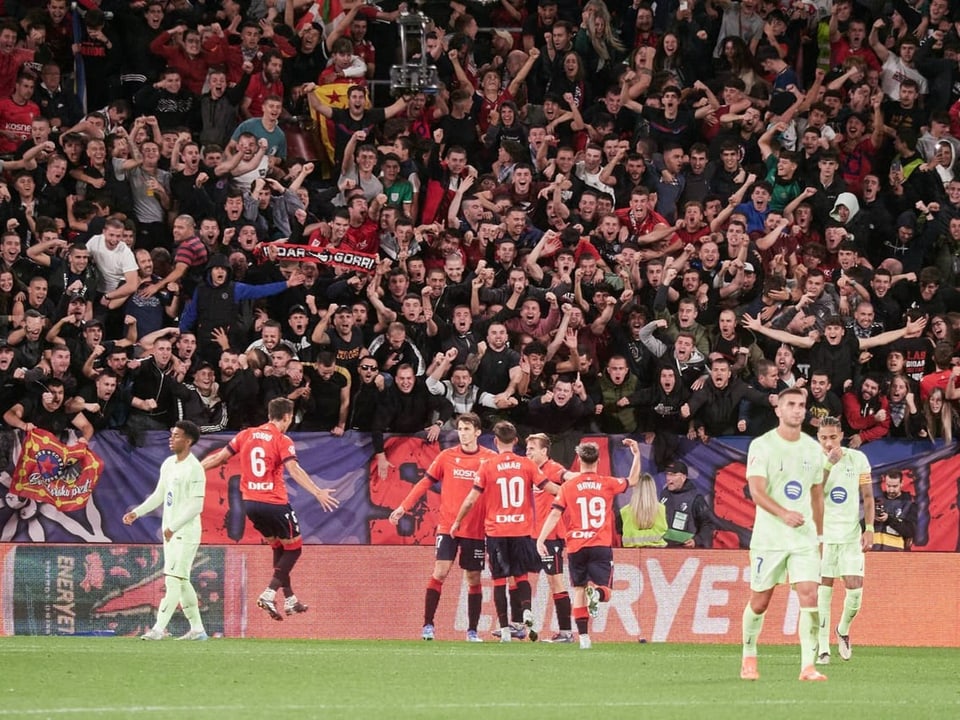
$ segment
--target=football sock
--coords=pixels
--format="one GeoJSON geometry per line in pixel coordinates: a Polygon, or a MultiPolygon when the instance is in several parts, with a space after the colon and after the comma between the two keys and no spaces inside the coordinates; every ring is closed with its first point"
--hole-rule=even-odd
{"type": "Polygon", "coordinates": [[[521,596],[518,590],[518,583],[516,578],[511,578],[508,584],[510,612],[510,618],[512,622],[518,623],[522,622],[522,615],[521,596]]]}
{"type": "Polygon", "coordinates": [[[584,635],[588,633],[589,614],[586,607],[577,607],[573,609],[573,617],[577,626],[577,630],[580,635],[584,635]]]}
{"type": "Polygon", "coordinates": [[[557,618],[558,626],[560,631],[571,631],[571,601],[568,592],[563,592],[554,594],[553,599],[557,618]]]}
{"type": "Polygon", "coordinates": [[[817,638],[819,630],[819,623],[818,612],[816,608],[802,607],[801,606],[798,627],[801,652],[801,669],[806,668],[814,664],[817,648],[817,638]]]}
{"type": "Polygon", "coordinates": [[[818,637],[819,653],[829,652],[831,626],[830,628],[831,607],[833,587],[826,585],[819,585],[818,592],[819,632],[818,637]]]}
{"type": "Polygon", "coordinates": [[[508,611],[507,590],[505,578],[494,579],[494,600],[499,626],[502,628],[509,626],[508,611]]]}
{"type": "Polygon", "coordinates": [[[181,599],[180,602],[181,608],[190,625],[190,629],[194,631],[203,631],[204,629],[199,609],[198,597],[194,588],[189,580],[183,578],[180,582],[181,599]]]}
{"type": "Polygon", "coordinates": [[[442,588],[442,582],[435,578],[431,577],[428,583],[425,596],[424,615],[424,624],[434,624],[435,614],[440,600],[442,588]]]}
{"type": "Polygon", "coordinates": [[[158,613],[156,622],[154,629],[163,632],[166,628],[173,614],[176,610],[181,600],[181,579],[167,575],[165,578],[165,594],[159,605],[158,613]]]}
{"type": "Polygon", "coordinates": [[[860,609],[862,601],[862,588],[846,590],[841,618],[838,624],[838,633],[844,635],[848,635],[852,621],[856,616],[860,609]]]}
{"type": "Polygon", "coordinates": [[[742,627],[743,657],[757,656],[757,642],[763,625],[764,615],[755,613],[748,603],[744,610],[742,621],[742,627]]]}
{"type": "Polygon", "coordinates": [[[599,598],[601,602],[608,602],[612,595],[612,590],[607,586],[602,586],[598,585],[594,587],[599,594],[599,598]]]}
{"type": "Polygon", "coordinates": [[[518,604],[520,609],[519,618],[521,623],[523,619],[523,611],[531,609],[532,590],[530,584],[525,575],[522,579],[518,579],[515,591],[511,592],[511,596],[516,595],[518,599],[518,604]]]}
{"type": "Polygon", "coordinates": [[[467,604],[468,630],[477,630],[482,608],[482,585],[469,585],[468,589],[467,604]]]}
{"type": "Polygon", "coordinates": [[[297,561],[302,553],[302,546],[295,549],[285,549],[281,555],[275,567],[275,573],[270,585],[271,589],[284,588],[288,594],[293,594],[291,585],[290,574],[297,561]]]}

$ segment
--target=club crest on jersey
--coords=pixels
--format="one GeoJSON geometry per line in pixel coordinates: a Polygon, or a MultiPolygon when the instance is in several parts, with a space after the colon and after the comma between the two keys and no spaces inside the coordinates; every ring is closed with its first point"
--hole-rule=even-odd
{"type": "Polygon", "coordinates": [[[786,497],[792,500],[796,500],[800,498],[803,492],[803,484],[796,480],[792,480],[787,482],[784,488],[784,493],[786,497]]]}
{"type": "Polygon", "coordinates": [[[847,493],[845,489],[841,487],[836,487],[838,488],[833,488],[830,492],[830,497],[831,501],[837,504],[843,504],[847,499],[847,493]]]}

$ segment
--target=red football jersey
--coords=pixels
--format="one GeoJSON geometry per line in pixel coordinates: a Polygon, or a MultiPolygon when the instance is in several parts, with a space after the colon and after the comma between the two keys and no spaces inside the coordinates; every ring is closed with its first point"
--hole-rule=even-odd
{"type": "Polygon", "coordinates": [[[590,473],[583,473],[577,478],[566,483],[562,486],[553,506],[563,511],[563,518],[566,524],[566,535],[565,539],[567,552],[572,553],[585,547],[611,547],[613,543],[615,520],[613,506],[613,499],[616,495],[625,491],[629,486],[626,479],[590,473]]]}
{"type": "MultiPolygon", "coordinates": [[[[402,502],[403,507],[409,511],[430,487],[434,483],[441,483],[439,520],[437,526],[437,534],[447,534],[462,505],[463,501],[472,489],[477,479],[478,471],[483,461],[497,456],[495,452],[482,446],[473,452],[464,451],[458,444],[441,452],[430,465],[424,479],[418,482],[402,502]]],[[[483,539],[483,513],[475,507],[464,518],[458,531],[458,536],[473,539],[483,539]]]]}
{"type": "Polygon", "coordinates": [[[504,452],[485,462],[480,469],[476,486],[483,494],[486,515],[484,525],[485,534],[489,537],[512,537],[533,536],[535,513],[532,496],[533,489],[544,485],[547,481],[536,464],[527,458],[511,452],[504,452]]]}
{"type": "Polygon", "coordinates": [[[0,138],[0,153],[13,153],[21,143],[30,138],[32,121],[41,115],[40,107],[32,101],[28,101],[22,105],[18,104],[10,97],[0,99],[0,130],[4,131],[0,138]]]}
{"type": "MultiPolygon", "coordinates": [[[[557,497],[537,487],[533,493],[536,514],[535,523],[535,530],[531,537],[538,538],[544,523],[551,511],[557,497]]],[[[560,486],[564,482],[563,477],[567,469],[561,464],[549,458],[546,463],[540,467],[541,473],[549,480],[560,486]]],[[[565,538],[565,530],[562,516],[556,527],[548,539],[565,538]]]]}
{"type": "Polygon", "coordinates": [[[243,499],[272,504],[285,504],[289,501],[283,475],[285,461],[297,458],[293,441],[279,430],[274,424],[268,422],[263,425],[242,430],[227,446],[231,453],[239,454],[241,465],[241,492],[243,499]]]}

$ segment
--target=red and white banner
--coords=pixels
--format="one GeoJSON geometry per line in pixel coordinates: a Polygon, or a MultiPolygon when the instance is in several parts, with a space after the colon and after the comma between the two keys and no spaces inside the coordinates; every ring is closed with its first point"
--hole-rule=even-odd
{"type": "Polygon", "coordinates": [[[26,434],[20,456],[15,468],[10,489],[11,493],[21,498],[54,505],[59,510],[66,512],[83,508],[89,500],[100,478],[103,464],[99,456],[83,443],[67,446],[47,431],[35,429],[26,434]]]}

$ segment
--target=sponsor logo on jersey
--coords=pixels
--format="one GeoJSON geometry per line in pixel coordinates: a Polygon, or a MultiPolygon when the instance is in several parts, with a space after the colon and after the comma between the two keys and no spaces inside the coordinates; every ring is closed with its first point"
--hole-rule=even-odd
{"type": "Polygon", "coordinates": [[[833,488],[830,492],[830,498],[833,502],[837,504],[841,504],[846,501],[848,496],[846,491],[843,487],[833,488]]]}
{"type": "Polygon", "coordinates": [[[788,499],[797,500],[802,496],[803,490],[802,483],[796,480],[790,480],[785,486],[784,493],[788,499]]]}
{"type": "Polygon", "coordinates": [[[270,481],[259,482],[251,481],[246,484],[249,491],[272,491],[274,488],[274,482],[270,481]]]}
{"type": "Polygon", "coordinates": [[[525,522],[525,513],[520,513],[518,514],[497,514],[494,520],[498,523],[520,523],[525,522]]]}

